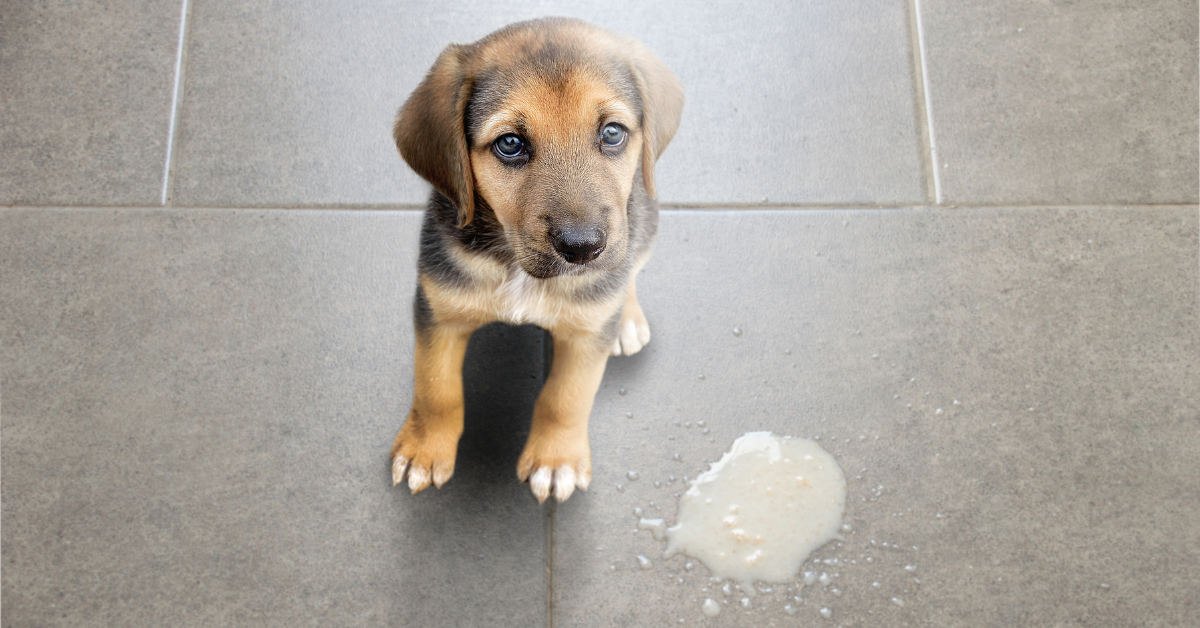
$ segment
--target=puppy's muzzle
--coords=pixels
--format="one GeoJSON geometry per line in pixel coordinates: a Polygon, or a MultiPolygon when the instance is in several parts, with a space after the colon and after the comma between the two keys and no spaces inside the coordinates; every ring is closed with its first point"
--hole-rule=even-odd
{"type": "Polygon", "coordinates": [[[564,260],[572,264],[585,264],[599,257],[606,247],[606,234],[604,230],[599,228],[577,227],[560,228],[552,229],[549,235],[555,249],[564,260]]]}

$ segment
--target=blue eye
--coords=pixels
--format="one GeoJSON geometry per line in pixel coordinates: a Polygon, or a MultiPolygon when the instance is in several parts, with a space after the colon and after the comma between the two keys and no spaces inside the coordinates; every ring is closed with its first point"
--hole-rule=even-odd
{"type": "Polygon", "coordinates": [[[522,154],[525,150],[525,144],[519,136],[514,134],[505,134],[498,138],[493,143],[493,147],[496,153],[502,158],[515,158],[522,154]]]}
{"type": "Polygon", "coordinates": [[[621,145],[627,136],[627,132],[623,126],[615,123],[609,123],[602,128],[600,134],[600,139],[602,144],[607,147],[615,147],[621,145]]]}

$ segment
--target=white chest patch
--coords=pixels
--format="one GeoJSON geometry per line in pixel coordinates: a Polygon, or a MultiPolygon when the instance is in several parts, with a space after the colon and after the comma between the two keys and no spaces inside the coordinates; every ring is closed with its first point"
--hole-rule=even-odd
{"type": "Polygon", "coordinates": [[[545,307],[558,299],[546,294],[548,281],[537,279],[519,269],[513,269],[497,288],[495,292],[498,309],[495,313],[502,321],[514,324],[532,324],[548,327],[552,325],[557,315],[556,308],[545,307]]]}

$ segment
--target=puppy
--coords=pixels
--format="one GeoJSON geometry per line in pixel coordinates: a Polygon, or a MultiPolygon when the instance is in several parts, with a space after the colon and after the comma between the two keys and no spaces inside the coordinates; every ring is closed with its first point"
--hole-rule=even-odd
{"type": "Polygon", "coordinates": [[[650,339],[649,326],[636,297],[635,278],[650,254],[658,220],[653,167],[678,128],[683,101],[682,86],[664,64],[642,44],[575,20],[554,18],[512,24],[471,45],[449,45],[398,113],[393,134],[401,156],[433,189],[422,227],[414,311],[416,334],[413,407],[391,447],[393,484],[407,479],[413,493],[450,480],[463,427],[462,365],[469,338],[476,329],[492,321],[537,325],[552,333],[554,354],[552,367],[534,409],[529,437],[517,465],[517,474],[541,503],[552,494],[561,502],[592,479],[587,422],[609,355],[636,354],[650,339]]]}

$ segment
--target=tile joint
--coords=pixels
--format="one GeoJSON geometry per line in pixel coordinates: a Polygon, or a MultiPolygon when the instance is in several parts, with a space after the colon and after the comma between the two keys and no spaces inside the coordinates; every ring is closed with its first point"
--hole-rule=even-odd
{"type": "Polygon", "coordinates": [[[175,169],[175,158],[178,130],[178,121],[182,104],[182,97],[183,78],[186,66],[186,55],[189,31],[188,26],[188,19],[191,5],[190,0],[181,0],[181,6],[179,36],[177,46],[169,125],[160,204],[165,207],[171,207],[175,169]]]}
{"type": "Polygon", "coordinates": [[[923,161],[929,179],[927,183],[927,193],[932,192],[932,202],[939,207],[945,202],[938,163],[938,155],[931,102],[931,88],[928,73],[929,68],[921,5],[921,0],[909,0],[910,39],[912,40],[913,56],[915,98],[918,111],[918,123],[922,144],[923,161]]]}

